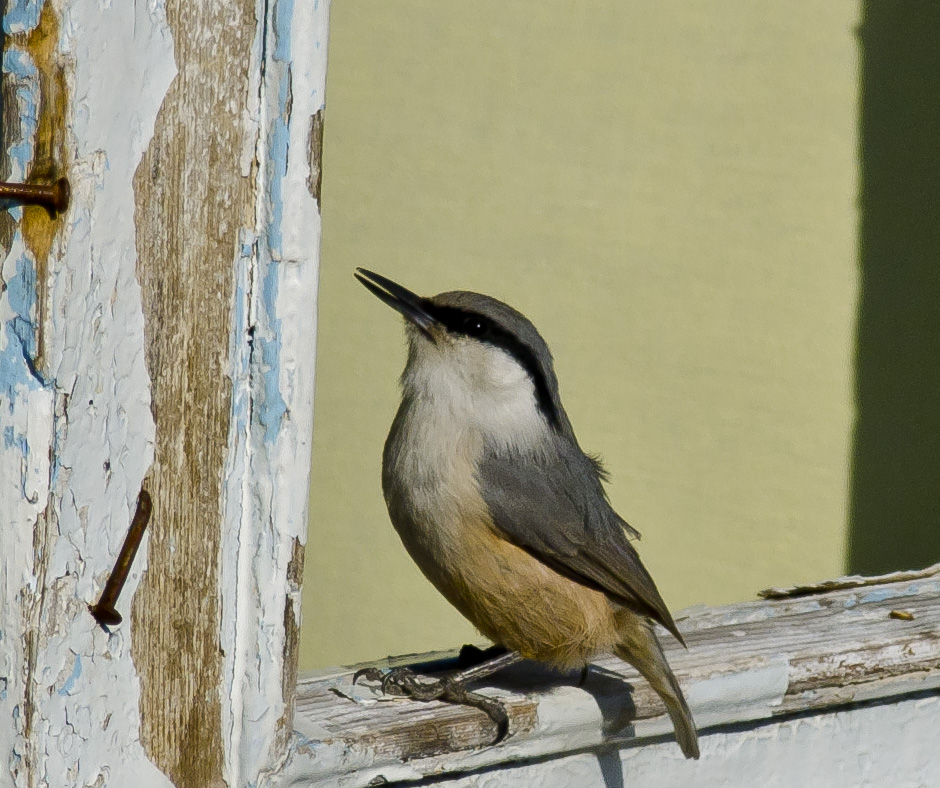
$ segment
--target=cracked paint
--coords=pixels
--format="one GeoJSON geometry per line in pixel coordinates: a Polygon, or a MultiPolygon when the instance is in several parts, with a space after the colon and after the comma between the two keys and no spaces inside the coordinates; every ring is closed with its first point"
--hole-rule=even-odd
{"type": "Polygon", "coordinates": [[[3,266],[4,293],[0,298],[0,413],[0,508],[13,518],[4,533],[2,616],[8,635],[0,644],[0,674],[5,690],[0,696],[2,767],[14,785],[102,784],[106,776],[117,782],[159,787],[167,782],[146,758],[138,740],[137,677],[129,655],[126,627],[110,636],[99,629],[87,612],[113,559],[113,531],[127,529],[124,517],[150,461],[149,386],[141,355],[142,320],[131,255],[134,217],[125,210],[133,170],[173,70],[172,46],[161,30],[162,5],[102,8],[95,2],[69,2],[60,23],[50,3],[18,2],[8,9],[3,28],[12,36],[3,59],[19,119],[7,153],[10,180],[26,180],[45,166],[69,173],[74,200],[66,220],[50,221],[40,209],[11,209],[15,229],[3,266]],[[96,41],[127,41],[126,49],[148,39],[151,62],[143,58],[136,73],[123,62],[124,47],[102,48],[96,41]],[[109,484],[102,469],[110,456],[120,463],[109,484]],[[23,488],[11,490],[9,468],[17,465],[23,488]],[[105,723],[117,715],[120,727],[105,723]],[[64,98],[79,96],[70,107],[64,98]]]}
{"type": "Polygon", "coordinates": [[[11,0],[3,23],[10,47],[4,56],[4,97],[19,122],[6,122],[5,174],[13,181],[67,171],[74,199],[66,217],[51,223],[38,209],[13,208],[3,217],[0,274],[0,508],[10,519],[2,534],[0,585],[0,764],[12,785],[256,785],[274,772],[287,747],[299,617],[299,557],[303,555],[312,414],[319,214],[307,184],[310,123],[322,115],[328,5],[246,0],[209,26],[218,41],[232,35],[242,49],[228,51],[240,69],[193,72],[201,51],[194,36],[210,9],[170,0],[130,4],[75,0],[58,3],[11,0]],[[99,595],[128,526],[137,493],[144,482],[155,496],[155,516],[118,605],[125,621],[109,633],[98,627],[86,609],[99,595]],[[190,596],[198,609],[173,608],[167,576],[186,584],[201,550],[216,590],[190,596]],[[173,412],[167,394],[177,372],[191,385],[205,369],[212,371],[194,409],[173,412]],[[201,112],[207,133],[189,138],[197,146],[229,132],[224,144],[175,160],[179,130],[201,112]],[[178,242],[189,230],[219,252],[203,288],[190,278],[199,253],[178,242]],[[175,225],[164,201],[140,185],[157,184],[175,198],[203,190],[211,166],[215,185],[206,199],[192,199],[175,225]],[[210,97],[176,123],[166,120],[191,97],[192,80],[202,80],[210,97]],[[176,484],[172,459],[181,454],[207,484],[176,484]],[[184,312],[158,311],[184,291],[197,300],[184,312]],[[202,507],[191,528],[179,528],[179,516],[196,499],[202,507]],[[192,413],[212,403],[214,417],[202,428],[192,413]],[[208,648],[190,671],[184,658],[191,646],[208,648]],[[211,103],[224,83],[231,101],[211,103]],[[188,320],[194,326],[188,335],[173,333],[188,320]],[[203,694],[186,695],[186,682],[203,694]]]}
{"type": "Polygon", "coordinates": [[[306,534],[306,498],[298,492],[308,489],[315,351],[317,264],[320,236],[320,218],[317,203],[309,191],[308,132],[314,115],[322,115],[329,3],[301,4],[279,2],[273,7],[268,27],[264,81],[259,84],[259,140],[255,160],[262,188],[258,203],[258,237],[250,239],[255,256],[248,271],[240,274],[236,302],[245,304],[234,325],[233,345],[246,332],[251,338],[248,356],[238,356],[244,376],[233,391],[233,428],[247,423],[249,432],[228,442],[239,449],[229,459],[242,470],[232,474],[226,492],[227,510],[246,518],[239,532],[231,534],[223,546],[223,572],[237,571],[239,596],[230,603],[237,623],[224,637],[233,701],[229,722],[231,763],[229,773],[266,784],[282,756],[290,733],[292,685],[296,675],[296,646],[290,644],[299,624],[300,587],[289,580],[299,563],[306,534]],[[269,760],[260,779],[255,764],[269,760]],[[259,595],[247,591],[254,586],[271,590],[259,595]],[[246,720],[263,721],[263,725],[247,725],[246,720]]]}
{"type": "MultiPolygon", "coordinates": [[[[32,625],[35,620],[39,583],[35,537],[43,532],[50,480],[50,460],[47,448],[53,428],[53,392],[36,370],[34,362],[39,346],[36,263],[26,246],[20,226],[15,224],[5,258],[0,265],[0,431],[3,435],[3,447],[0,451],[0,509],[5,515],[0,586],[0,619],[6,628],[0,646],[0,680],[3,686],[0,714],[8,723],[0,726],[0,750],[10,777],[15,783],[27,779],[31,746],[27,737],[32,717],[30,701],[30,672],[36,652],[32,625]]],[[[15,180],[24,178],[36,145],[40,94],[37,68],[27,52],[9,49],[3,53],[5,110],[16,122],[7,124],[4,170],[15,180]]],[[[15,7],[10,18],[14,28],[26,30],[33,18],[22,7],[15,7]]],[[[9,209],[14,221],[21,219],[23,209],[9,209]]]]}

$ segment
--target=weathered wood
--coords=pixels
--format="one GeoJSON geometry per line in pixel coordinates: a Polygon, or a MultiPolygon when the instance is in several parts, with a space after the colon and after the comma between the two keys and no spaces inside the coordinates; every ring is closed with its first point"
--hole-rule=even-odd
{"type": "Polygon", "coordinates": [[[234,263],[240,249],[239,227],[253,227],[256,185],[252,174],[235,166],[245,148],[253,148],[256,129],[242,121],[251,101],[249,69],[257,25],[255,0],[221,3],[168,2],[167,13],[179,73],[164,98],[151,142],[134,178],[137,262],[145,324],[145,349],[156,432],[155,455],[147,483],[154,502],[148,569],[133,605],[133,658],[141,677],[141,739],[150,757],[180,788],[222,785],[223,757],[221,696],[222,672],[220,564],[223,528],[223,471],[227,460],[232,400],[232,322],[235,288],[234,263]]]}
{"type": "Polygon", "coordinates": [[[443,775],[422,780],[419,785],[437,788],[766,788],[883,788],[887,786],[933,787],[940,772],[940,760],[935,733],[940,722],[940,696],[912,696],[889,703],[868,704],[810,715],[788,715],[757,726],[736,726],[714,731],[704,738],[702,760],[685,760],[672,740],[648,741],[639,746],[617,745],[502,765],[463,774],[443,775]]]}
{"type": "MultiPolygon", "coordinates": [[[[695,719],[706,737],[709,728],[756,720],[770,720],[796,712],[818,711],[879,698],[895,698],[940,687],[940,578],[932,576],[915,580],[840,590],[818,595],[689,611],[677,619],[690,648],[667,642],[668,657],[686,691],[695,719]],[[899,608],[911,613],[913,620],[899,620],[890,614],[899,608]]],[[[286,777],[290,780],[309,780],[311,785],[368,785],[372,779],[411,780],[438,773],[459,773],[534,757],[557,756],[583,748],[672,736],[660,699],[634,671],[614,657],[597,660],[584,687],[576,687],[577,677],[552,677],[531,664],[495,678],[484,692],[507,698],[512,736],[503,744],[490,748],[494,727],[482,712],[472,709],[399,700],[371,702],[368,693],[350,688],[348,672],[312,678],[300,684],[295,725],[298,735],[286,777]],[[356,703],[340,693],[361,698],[356,703]]]]}
{"type": "Polygon", "coordinates": [[[773,587],[759,591],[758,596],[765,599],[779,599],[791,597],[805,596],[829,591],[911,580],[916,580],[934,576],[940,573],[940,564],[935,564],[920,570],[899,571],[877,576],[850,575],[818,583],[792,586],[788,587],[773,587]]]}
{"type": "Polygon", "coordinates": [[[0,543],[0,785],[259,786],[279,770],[291,732],[312,414],[319,220],[317,191],[329,4],[257,0],[96,4],[78,0],[7,4],[3,91],[5,101],[3,173],[11,181],[67,175],[72,185],[72,206],[54,222],[39,208],[0,210],[0,505],[5,521],[0,543]],[[108,578],[142,485],[153,495],[154,515],[117,605],[124,621],[106,632],[88,612],[108,578]]]}

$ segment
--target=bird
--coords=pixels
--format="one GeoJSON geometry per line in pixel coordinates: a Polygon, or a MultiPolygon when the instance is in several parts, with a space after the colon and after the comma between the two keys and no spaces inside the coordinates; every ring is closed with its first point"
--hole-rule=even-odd
{"type": "Polygon", "coordinates": [[[497,721],[502,738],[508,719],[500,705],[466,689],[466,684],[520,659],[533,660],[561,670],[583,669],[598,655],[611,652],[633,666],[649,683],[665,704],[684,756],[699,758],[697,730],[680,686],[668,663],[652,624],[659,624],[684,645],[684,640],[654,582],[631,541],[640,535],[614,511],[603,486],[607,475],[598,459],[582,451],[562,403],[550,348],[530,320],[508,304],[484,294],[457,290],[424,298],[372,270],[357,268],[354,275],[368,290],[404,317],[408,350],[401,381],[401,401],[383,449],[382,488],[390,519],[407,552],[433,586],[486,637],[500,648],[500,656],[432,687],[400,669],[389,675],[372,668],[358,672],[421,700],[438,698],[480,706],[497,721]]]}

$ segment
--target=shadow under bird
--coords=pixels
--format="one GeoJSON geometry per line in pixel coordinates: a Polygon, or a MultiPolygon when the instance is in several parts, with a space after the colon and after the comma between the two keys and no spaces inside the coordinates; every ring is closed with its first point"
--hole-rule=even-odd
{"type": "Polygon", "coordinates": [[[503,652],[499,657],[448,678],[429,682],[402,668],[386,673],[371,668],[356,674],[383,681],[383,689],[425,700],[437,698],[474,705],[488,712],[498,724],[498,740],[507,732],[508,718],[499,702],[467,690],[467,684],[525,657],[564,670],[583,668],[597,655],[612,652],[635,667],[664,701],[682,751],[688,759],[700,757],[696,729],[680,688],[653,629],[655,621],[684,643],[666,605],[628,537],[639,536],[612,508],[603,489],[604,472],[599,463],[581,450],[561,402],[550,350],[532,323],[513,307],[485,295],[460,290],[422,298],[381,275],[359,268],[355,275],[372,293],[405,317],[409,356],[401,379],[402,401],[384,447],[382,483],[390,518],[408,553],[439,592],[503,652]]]}

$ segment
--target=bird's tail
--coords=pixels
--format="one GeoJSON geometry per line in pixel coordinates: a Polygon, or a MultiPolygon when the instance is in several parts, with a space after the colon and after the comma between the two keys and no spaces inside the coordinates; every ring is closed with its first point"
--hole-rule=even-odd
{"type": "Polygon", "coordinates": [[[628,625],[621,627],[622,642],[613,649],[616,655],[636,668],[663,700],[674,727],[676,738],[686,758],[698,759],[700,754],[696,729],[690,712],[678,682],[667,662],[661,646],[653,630],[651,622],[644,617],[631,612],[628,625]]]}

